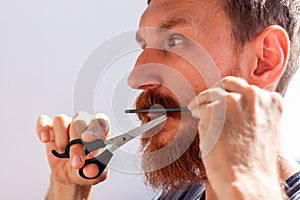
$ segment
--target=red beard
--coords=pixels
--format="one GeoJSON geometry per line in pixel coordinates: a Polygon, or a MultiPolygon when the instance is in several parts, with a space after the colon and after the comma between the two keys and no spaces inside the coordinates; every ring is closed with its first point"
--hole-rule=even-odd
{"type": "MultiPolygon", "coordinates": [[[[170,112],[166,114],[170,120],[174,120],[176,127],[172,127],[172,130],[159,130],[163,127],[159,127],[148,132],[144,136],[141,140],[141,148],[143,153],[142,164],[142,168],[144,172],[145,180],[146,184],[157,190],[177,190],[190,181],[197,181],[199,184],[206,179],[205,170],[202,161],[199,157],[200,152],[199,147],[199,137],[197,131],[197,127],[198,121],[190,116],[190,113],[170,112]],[[181,123],[181,119],[188,119],[189,119],[187,123],[181,123]],[[162,138],[170,138],[165,142],[161,142],[162,138]]],[[[176,108],[180,107],[179,103],[171,97],[158,93],[154,90],[147,90],[140,95],[137,99],[136,104],[136,109],[147,109],[156,104],[163,106],[165,108],[176,108]]],[[[147,113],[139,113],[138,115],[140,120],[145,123],[151,120],[147,113]]]]}

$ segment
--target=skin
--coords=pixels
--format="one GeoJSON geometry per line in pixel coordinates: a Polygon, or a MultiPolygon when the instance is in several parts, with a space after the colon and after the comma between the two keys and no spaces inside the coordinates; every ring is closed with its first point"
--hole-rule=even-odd
{"type": "MultiPolygon", "coordinates": [[[[141,19],[137,39],[144,50],[139,57],[128,80],[128,84],[135,89],[147,90],[151,89],[177,98],[182,107],[187,105],[193,117],[199,120],[198,127],[201,152],[208,152],[202,157],[208,179],[206,187],[206,199],[282,199],[281,182],[285,180],[299,170],[299,166],[286,156],[280,146],[280,121],[283,108],[282,98],[279,94],[272,92],[286,65],[289,49],[289,42],[286,32],[279,26],[269,26],[252,41],[247,43],[237,55],[235,44],[230,32],[231,24],[223,11],[216,1],[160,0],[152,0],[141,19]],[[204,50],[212,57],[204,62],[213,68],[205,68],[199,60],[199,53],[204,50]],[[217,135],[218,139],[214,145],[207,147],[204,140],[217,135]],[[167,28],[172,30],[155,32],[156,29],[145,29],[146,27],[167,28]],[[182,81],[174,82],[173,71],[180,75],[182,81]],[[214,116],[224,116],[223,120],[214,116]],[[218,73],[213,75],[215,68],[218,73]],[[159,68],[161,73],[156,73],[159,68]],[[221,195],[227,193],[226,197],[221,195]]],[[[97,135],[90,135],[86,130],[93,129],[93,123],[81,125],[81,129],[73,128],[76,124],[70,117],[63,115],[58,115],[53,120],[46,116],[40,116],[37,123],[37,134],[41,141],[45,143],[48,154],[48,158],[52,173],[48,199],[61,199],[67,195],[76,199],[89,199],[91,192],[92,186],[106,179],[108,174],[108,169],[96,180],[84,180],[78,175],[77,170],[82,167],[85,159],[82,146],[74,145],[71,149],[71,161],[54,158],[50,152],[52,148],[63,151],[69,140],[76,139],[83,133],[83,139],[90,140],[97,138],[106,138],[109,134],[109,122],[106,116],[99,116],[102,131],[97,135]]],[[[170,128],[165,128],[163,134],[168,136],[161,139],[161,143],[168,143],[176,132],[170,128]]],[[[86,170],[87,174],[93,176],[96,172],[95,166],[90,166],[86,170]]],[[[169,118],[165,127],[172,127],[177,122],[169,118]]],[[[187,120],[181,123],[189,123],[187,120]]]]}
{"type": "MultiPolygon", "coordinates": [[[[96,139],[106,139],[110,133],[110,125],[108,119],[105,115],[101,114],[97,116],[97,120],[93,120],[89,123],[83,123],[80,121],[75,121],[71,118],[63,114],[54,117],[53,120],[47,116],[43,115],[39,116],[37,122],[36,129],[39,139],[46,144],[46,148],[49,165],[51,169],[50,186],[47,199],[65,199],[66,196],[72,199],[89,199],[92,191],[92,185],[94,185],[105,180],[108,176],[108,168],[96,179],[89,180],[81,178],[78,173],[78,171],[84,164],[84,151],[82,145],[73,145],[70,149],[70,160],[56,158],[51,152],[53,148],[60,153],[64,152],[67,143],[72,140],[81,138],[85,141],[92,141],[96,139]],[[91,134],[92,132],[96,134],[91,134]]],[[[85,175],[92,177],[97,174],[97,168],[92,165],[88,165],[85,169],[85,175]]]]}

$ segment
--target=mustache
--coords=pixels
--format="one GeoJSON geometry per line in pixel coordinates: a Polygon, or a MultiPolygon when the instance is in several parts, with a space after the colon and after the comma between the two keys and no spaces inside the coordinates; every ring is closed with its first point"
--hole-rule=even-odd
{"type": "MultiPolygon", "coordinates": [[[[135,105],[136,109],[142,109],[159,108],[163,107],[164,108],[179,108],[180,106],[178,100],[171,96],[162,93],[155,90],[146,90],[140,94],[136,100],[136,101],[135,105]]],[[[147,114],[149,113],[137,113],[139,118],[142,122],[147,122],[151,120],[147,114]]],[[[166,116],[171,117],[178,119],[180,119],[181,116],[181,112],[166,112],[166,116]]]]}

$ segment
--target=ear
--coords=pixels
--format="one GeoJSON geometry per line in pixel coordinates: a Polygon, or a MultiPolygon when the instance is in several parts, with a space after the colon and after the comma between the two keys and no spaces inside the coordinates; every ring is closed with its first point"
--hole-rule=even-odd
{"type": "Polygon", "coordinates": [[[290,47],[289,40],[288,36],[285,30],[280,26],[276,25],[272,25],[264,29],[264,31],[257,36],[252,43],[254,47],[256,54],[256,62],[250,70],[248,80],[250,82],[262,88],[265,88],[277,82],[283,73],[285,69],[289,55],[289,51],[290,47]]]}

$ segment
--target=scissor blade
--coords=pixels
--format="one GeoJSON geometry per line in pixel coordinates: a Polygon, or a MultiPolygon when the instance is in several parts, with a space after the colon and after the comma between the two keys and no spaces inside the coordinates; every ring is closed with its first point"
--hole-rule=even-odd
{"type": "Polygon", "coordinates": [[[167,117],[164,115],[160,117],[159,117],[144,124],[139,127],[135,128],[131,130],[126,133],[127,134],[133,137],[136,137],[140,135],[153,128],[165,121],[166,121],[167,117]]]}
{"type": "Polygon", "coordinates": [[[162,116],[157,118],[149,122],[144,124],[139,127],[133,129],[125,133],[115,137],[104,142],[108,145],[113,145],[109,148],[111,152],[112,152],[136,137],[155,127],[165,121],[166,121],[167,117],[164,115],[162,116]]]}

